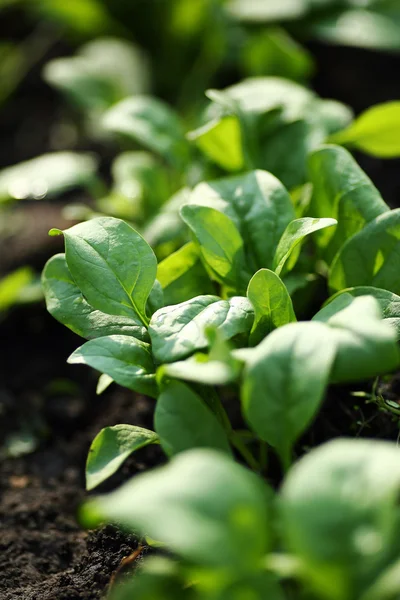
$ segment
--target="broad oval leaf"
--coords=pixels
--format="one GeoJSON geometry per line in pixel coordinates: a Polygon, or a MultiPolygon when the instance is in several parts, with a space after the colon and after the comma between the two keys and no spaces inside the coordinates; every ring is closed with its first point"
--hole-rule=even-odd
{"type": "Polygon", "coordinates": [[[111,217],[101,217],[74,226],[64,231],[67,264],[73,278],[87,300],[93,307],[108,314],[131,317],[136,320],[140,319],[145,326],[149,322],[146,313],[146,304],[156,278],[157,261],[153,251],[141,236],[125,222],[111,217]]]}
{"type": "Polygon", "coordinates": [[[67,361],[71,364],[85,364],[112,377],[115,382],[134,391],[153,397],[157,397],[158,391],[155,376],[155,369],[151,352],[151,346],[132,337],[123,335],[113,335],[89,341],[73,352],[67,361]]]}
{"type": "Polygon", "coordinates": [[[296,321],[296,317],[294,311],[292,301],[285,285],[276,273],[267,269],[262,269],[254,275],[249,284],[247,292],[247,296],[251,303],[254,309],[254,321],[250,336],[250,345],[257,345],[264,337],[273,330],[288,323],[296,321]]]}
{"type": "Polygon", "coordinates": [[[301,559],[307,577],[319,597],[334,600],[341,598],[361,598],[362,592],[368,589],[382,569],[399,556],[399,537],[398,500],[400,488],[400,452],[396,444],[372,440],[336,440],[313,450],[299,461],[290,472],[282,488],[280,506],[282,517],[283,532],[290,550],[301,559]]]}
{"type": "Polygon", "coordinates": [[[178,116],[167,104],[151,96],[134,96],[123,100],[111,108],[105,115],[103,121],[104,127],[110,131],[132,138],[144,146],[156,152],[173,165],[181,167],[186,163],[189,155],[188,148],[188,143],[185,138],[182,125],[178,116]]]}
{"type": "Polygon", "coordinates": [[[97,161],[94,157],[88,154],[69,152],[53,152],[4,169],[0,171],[0,203],[10,200],[42,199],[46,196],[53,196],[67,191],[76,187],[89,187],[96,180],[97,161]]]}
{"type": "Polygon", "coordinates": [[[296,19],[304,16],[309,8],[310,3],[309,0],[281,0],[279,2],[264,0],[229,0],[227,6],[227,10],[235,17],[239,20],[258,23],[273,22],[288,19],[296,19]]]}
{"type": "Polygon", "coordinates": [[[313,193],[310,208],[310,212],[317,217],[328,217],[337,219],[338,225],[334,230],[326,229],[317,236],[318,244],[324,249],[324,256],[327,261],[331,262],[337,252],[347,240],[379,215],[389,210],[388,206],[383,200],[379,192],[348,151],[338,146],[326,145],[312,153],[309,158],[309,170],[310,180],[313,185],[313,193]]]}
{"type": "Polygon", "coordinates": [[[206,348],[209,343],[206,330],[209,327],[216,327],[226,341],[240,335],[248,336],[252,326],[254,315],[252,307],[247,298],[241,297],[234,297],[227,300],[221,300],[218,296],[204,295],[176,305],[166,307],[156,312],[152,317],[149,327],[149,332],[152,344],[153,355],[158,363],[171,363],[186,357],[198,350],[206,348]]]}
{"type": "Polygon", "coordinates": [[[213,448],[231,454],[230,446],[226,432],[215,415],[201,398],[189,387],[182,382],[172,381],[164,387],[157,401],[154,419],[154,425],[162,447],[168,456],[172,456],[183,451],[198,447],[213,448]]]}
{"type": "MultiPolygon", "coordinates": [[[[361,296],[355,299],[347,306],[342,306],[342,309],[329,317],[325,323],[331,328],[328,336],[336,347],[336,356],[330,376],[330,382],[339,383],[366,379],[389,372],[400,365],[400,354],[397,342],[397,332],[395,328],[383,320],[378,302],[372,296],[361,296]]],[[[314,316],[315,321],[319,320],[314,316]]]]}
{"type": "Polygon", "coordinates": [[[279,242],[274,259],[274,269],[277,275],[281,273],[283,268],[291,255],[292,257],[287,266],[289,270],[293,267],[297,259],[298,254],[292,254],[296,247],[303,242],[305,237],[319,230],[337,225],[337,220],[329,218],[316,218],[307,217],[294,220],[287,226],[279,242]]]}
{"type": "Polygon", "coordinates": [[[202,152],[222,168],[228,171],[240,171],[244,166],[244,160],[241,137],[240,124],[236,116],[229,115],[209,122],[197,130],[192,131],[187,134],[188,139],[196,144],[202,152]]]}
{"type": "Polygon", "coordinates": [[[397,339],[400,340],[400,296],[397,295],[387,290],[366,286],[360,286],[345,289],[337,293],[326,301],[324,306],[312,319],[326,322],[332,316],[353,302],[356,297],[368,295],[374,297],[378,302],[384,321],[396,328],[397,334],[397,339]]]}
{"type": "Polygon", "coordinates": [[[143,341],[149,341],[147,330],[137,318],[107,314],[93,308],[85,299],[74,281],[68,268],[64,254],[56,254],[46,263],[42,276],[42,284],[45,296],[47,309],[54,318],[77,334],[87,339],[92,339],[116,334],[129,335],[143,341]]]}
{"type": "Polygon", "coordinates": [[[329,277],[329,285],[332,291],[336,292],[349,287],[368,286],[385,289],[400,295],[400,279],[398,275],[399,267],[400,237],[400,209],[395,209],[382,214],[368,224],[359,232],[347,241],[337,255],[332,264],[329,277]]]}
{"type": "Polygon", "coordinates": [[[200,254],[217,281],[227,285],[238,293],[246,286],[250,277],[246,264],[243,245],[243,240],[236,226],[230,218],[218,210],[206,206],[186,205],[181,208],[181,217],[192,231],[199,245],[200,254]]]}
{"type": "Polygon", "coordinates": [[[337,133],[330,138],[332,142],[342,144],[348,144],[375,156],[385,158],[400,157],[400,101],[391,101],[371,107],[364,112],[346,129],[337,133]]]}
{"type": "Polygon", "coordinates": [[[190,204],[208,206],[226,214],[235,224],[239,231],[243,240],[249,264],[256,270],[263,267],[272,267],[274,255],[280,239],[287,226],[296,217],[290,196],[285,188],[277,178],[265,171],[257,170],[244,175],[220,179],[216,181],[201,183],[195,188],[189,200],[190,204]]]}
{"type": "Polygon", "coordinates": [[[84,522],[91,527],[100,521],[109,520],[134,531],[144,533],[165,544],[174,552],[189,560],[200,564],[229,567],[241,572],[255,569],[253,565],[263,557],[270,544],[270,534],[268,518],[271,508],[271,492],[262,480],[221,452],[209,449],[193,449],[180,454],[173,458],[169,464],[147,473],[138,475],[113,493],[89,501],[81,514],[84,522]]]}
{"type": "Polygon", "coordinates": [[[249,354],[242,385],[241,395],[243,412],[246,419],[258,436],[276,449],[285,467],[290,465],[292,446],[314,417],[322,401],[335,355],[335,346],[327,335],[327,327],[321,323],[292,323],[284,326],[273,332],[249,354]]]}
{"type": "Polygon", "coordinates": [[[139,427],[127,424],[120,424],[113,426],[104,428],[97,435],[91,444],[86,464],[86,489],[91,490],[103,482],[116,472],[127,458],[135,451],[148,445],[159,443],[158,435],[153,431],[139,427]]]}
{"type": "Polygon", "coordinates": [[[157,277],[162,286],[164,294],[164,305],[172,305],[189,300],[201,294],[211,294],[215,291],[200,258],[199,251],[194,243],[188,243],[159,263],[157,273],[157,277]]]}

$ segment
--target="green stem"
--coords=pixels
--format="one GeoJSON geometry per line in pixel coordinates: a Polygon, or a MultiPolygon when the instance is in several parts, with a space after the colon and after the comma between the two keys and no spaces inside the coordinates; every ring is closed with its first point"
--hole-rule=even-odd
{"type": "Polygon", "coordinates": [[[259,462],[258,462],[244,443],[242,439],[235,433],[237,432],[232,431],[229,437],[230,441],[233,446],[241,455],[247,463],[251,468],[253,470],[257,472],[261,470],[259,462]]]}

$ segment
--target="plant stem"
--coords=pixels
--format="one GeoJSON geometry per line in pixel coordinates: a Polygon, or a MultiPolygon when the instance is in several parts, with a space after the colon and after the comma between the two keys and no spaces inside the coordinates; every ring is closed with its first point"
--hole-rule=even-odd
{"type": "Polygon", "coordinates": [[[255,458],[239,436],[233,430],[229,437],[231,443],[241,455],[247,463],[251,468],[253,470],[257,472],[261,472],[260,464],[255,458]]]}

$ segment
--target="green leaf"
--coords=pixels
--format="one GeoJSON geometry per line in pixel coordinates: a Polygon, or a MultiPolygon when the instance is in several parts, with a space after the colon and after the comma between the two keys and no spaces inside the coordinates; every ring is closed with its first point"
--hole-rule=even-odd
{"type": "Polygon", "coordinates": [[[154,247],[170,242],[177,242],[180,246],[185,242],[187,238],[184,224],[180,216],[180,209],[187,201],[189,197],[189,188],[183,188],[175,194],[160,208],[155,216],[148,222],[143,231],[143,236],[150,245],[154,247]]]}
{"type": "Polygon", "coordinates": [[[7,310],[22,300],[28,286],[34,282],[35,274],[32,268],[28,266],[24,266],[13,271],[0,279],[0,312],[7,310]]]}
{"type": "Polygon", "coordinates": [[[185,360],[163,365],[161,368],[163,373],[168,376],[178,379],[195,382],[205,385],[225,385],[237,379],[240,369],[240,363],[231,355],[231,346],[223,337],[221,333],[218,329],[207,328],[205,333],[209,341],[210,347],[209,354],[199,353],[185,360]]]}
{"type": "Polygon", "coordinates": [[[111,586],[108,595],[109,600],[132,600],[132,598],[137,598],[141,600],[195,600],[192,587],[187,585],[187,582],[183,580],[183,574],[178,564],[163,556],[152,556],[147,558],[140,566],[134,577],[130,577],[124,578],[122,582],[117,581],[115,585],[111,586]]]}
{"type": "Polygon", "coordinates": [[[373,10],[368,10],[356,7],[341,11],[339,19],[336,11],[323,18],[317,19],[308,29],[309,33],[314,37],[341,45],[353,46],[370,49],[391,50],[400,50],[400,20],[399,15],[396,11],[397,4],[393,3],[393,13],[389,3],[386,12],[384,2],[378,2],[372,4],[373,10]]]}
{"type": "Polygon", "coordinates": [[[329,318],[353,302],[355,298],[366,295],[373,296],[378,302],[384,321],[396,329],[397,333],[397,339],[400,340],[400,297],[393,293],[387,290],[366,286],[362,286],[344,289],[327,300],[324,306],[312,319],[326,322],[329,318]]]}
{"type": "Polygon", "coordinates": [[[234,116],[226,116],[226,117],[215,119],[198,129],[188,133],[187,138],[196,144],[201,151],[209,158],[222,168],[228,171],[239,171],[243,169],[244,163],[240,125],[238,119],[234,116]]]}
{"type": "Polygon", "coordinates": [[[337,252],[346,241],[365,226],[369,222],[381,214],[389,210],[388,206],[383,200],[379,192],[348,151],[337,146],[326,145],[311,154],[309,158],[309,169],[310,179],[313,185],[313,193],[310,210],[317,217],[329,217],[337,219],[338,225],[334,230],[326,229],[317,236],[318,244],[325,249],[325,258],[331,262],[337,252]]]}
{"type": "Polygon", "coordinates": [[[220,179],[216,181],[199,184],[194,190],[190,198],[190,204],[208,206],[226,214],[234,223],[239,231],[244,243],[249,263],[253,265],[255,270],[259,268],[272,266],[275,251],[281,236],[290,222],[296,217],[290,197],[286,189],[272,174],[259,170],[243,175],[220,179]]]}
{"type": "Polygon", "coordinates": [[[248,282],[250,276],[247,271],[245,260],[242,238],[237,228],[231,219],[221,212],[206,206],[186,205],[181,208],[181,217],[192,231],[199,245],[201,256],[212,272],[216,280],[229,286],[239,293],[248,282]]]}
{"type": "Polygon", "coordinates": [[[398,367],[400,363],[400,354],[397,344],[397,331],[392,325],[382,320],[381,310],[378,301],[370,296],[359,296],[346,306],[346,299],[340,296],[323,310],[332,310],[332,304],[339,302],[341,309],[329,316],[325,313],[315,315],[313,321],[325,321],[330,328],[329,336],[333,346],[336,346],[336,355],[330,378],[331,383],[339,383],[362,380],[386,373],[398,367]]]}
{"type": "Polygon", "coordinates": [[[252,326],[254,315],[250,302],[245,297],[234,297],[227,300],[222,300],[216,296],[204,295],[173,306],[168,306],[156,312],[152,317],[149,327],[149,333],[151,338],[153,354],[158,363],[171,363],[186,357],[198,350],[206,348],[209,343],[206,332],[207,327],[216,327],[226,341],[240,335],[247,336],[252,326]]]}
{"type": "Polygon", "coordinates": [[[285,30],[276,26],[272,26],[267,28],[263,28],[259,33],[253,33],[246,42],[243,48],[242,57],[242,63],[246,73],[250,75],[259,76],[265,75],[285,77],[289,79],[298,80],[303,80],[309,77],[314,71],[314,67],[313,60],[310,53],[293,39],[285,30]]]}
{"type": "Polygon", "coordinates": [[[203,294],[212,294],[214,290],[211,282],[200,259],[199,252],[194,243],[188,243],[158,264],[157,277],[161,284],[164,292],[164,305],[171,305],[192,299],[196,296],[203,294]]]}
{"type": "Polygon", "coordinates": [[[274,259],[274,269],[277,275],[280,275],[285,264],[291,254],[292,256],[287,266],[288,271],[293,267],[299,254],[293,252],[297,246],[303,242],[305,237],[319,230],[337,225],[337,220],[329,218],[316,218],[304,217],[306,218],[296,219],[289,224],[283,234],[277,247],[274,259]]]}
{"type": "Polygon", "coordinates": [[[187,161],[189,156],[188,143],[185,138],[182,125],[176,113],[164,102],[150,96],[135,96],[121,101],[110,109],[104,116],[103,125],[108,130],[128,137],[159,154],[168,162],[177,167],[182,167],[187,161]]]}
{"type": "Polygon", "coordinates": [[[88,187],[96,181],[97,160],[91,155],[71,152],[55,152],[46,154],[4,169],[0,171],[0,203],[12,200],[41,199],[63,193],[75,187],[88,187]]]}
{"type": "Polygon", "coordinates": [[[285,467],[290,464],[292,446],[314,417],[322,401],[329,379],[329,375],[335,356],[335,347],[327,335],[327,329],[324,324],[312,323],[292,323],[275,330],[249,354],[249,360],[245,370],[241,393],[243,412],[246,419],[258,436],[276,449],[285,467]]]}
{"type": "Polygon", "coordinates": [[[255,315],[252,329],[250,335],[250,345],[256,345],[273,330],[288,323],[296,321],[296,318],[290,296],[286,287],[278,275],[267,269],[262,269],[254,275],[249,284],[247,292],[247,296],[253,306],[255,315]]]}
{"type": "Polygon", "coordinates": [[[370,108],[360,115],[348,128],[333,135],[330,140],[334,143],[343,144],[347,144],[374,156],[385,158],[391,158],[400,156],[400,101],[393,101],[377,105],[370,108]]]}
{"type": "Polygon", "coordinates": [[[133,531],[144,533],[165,544],[174,552],[189,560],[199,564],[229,567],[239,573],[253,570],[268,548],[270,535],[268,524],[271,492],[261,479],[219,451],[207,449],[193,449],[180,454],[173,458],[169,464],[147,473],[138,475],[115,492],[90,501],[85,505],[82,515],[84,522],[91,527],[103,519],[113,521],[133,531]]]}
{"type": "Polygon", "coordinates": [[[155,377],[155,369],[151,353],[151,346],[132,337],[124,335],[113,335],[92,340],[75,350],[68,360],[69,364],[85,364],[112,377],[115,382],[136,392],[157,398],[158,392],[155,377]]]}
{"type": "Polygon", "coordinates": [[[140,319],[145,326],[149,322],[146,313],[146,303],[155,281],[157,265],[156,258],[152,250],[140,235],[126,223],[118,219],[107,217],[101,217],[74,226],[64,231],[67,264],[73,278],[87,300],[93,307],[111,315],[128,316],[135,320],[140,319]]]}
{"type": "Polygon", "coordinates": [[[149,66],[147,62],[147,58],[141,50],[126,40],[114,38],[100,38],[83,45],[74,57],[65,57],[52,60],[46,64],[43,73],[44,79],[51,85],[62,91],[76,104],[86,110],[105,110],[115,103],[128,96],[147,92],[149,85],[149,66]]]}
{"type": "Polygon", "coordinates": [[[159,438],[155,432],[143,428],[125,424],[106,427],[99,432],[91,444],[86,464],[86,489],[91,490],[107,479],[116,472],[127,458],[135,451],[148,445],[159,443],[159,438]]]}
{"type": "Polygon", "coordinates": [[[349,287],[368,286],[389,290],[400,296],[400,281],[398,274],[400,243],[400,209],[395,209],[382,214],[370,222],[359,232],[347,241],[341,249],[332,264],[329,277],[329,285],[333,293],[349,287]]]}
{"type": "Polygon", "coordinates": [[[302,17],[307,11],[309,4],[308,0],[281,0],[280,2],[261,0],[251,0],[251,3],[247,0],[230,0],[227,7],[228,11],[235,17],[243,21],[259,23],[274,22],[287,19],[294,19],[302,17]]]}
{"type": "Polygon", "coordinates": [[[77,334],[87,339],[91,339],[116,334],[129,335],[143,341],[148,340],[147,330],[141,323],[138,318],[131,318],[126,316],[110,315],[95,309],[87,302],[72,278],[67,265],[64,254],[56,254],[46,263],[42,276],[42,284],[45,296],[47,309],[54,318],[77,334]]]}
{"type": "Polygon", "coordinates": [[[182,382],[173,381],[164,387],[157,401],[154,419],[156,432],[159,436],[162,447],[169,457],[189,449],[197,447],[212,448],[223,451],[231,455],[231,450],[226,432],[214,414],[201,398],[182,382]]]}
{"type": "Polygon", "coordinates": [[[398,557],[399,541],[398,499],[400,487],[400,453],[397,444],[373,440],[335,440],[310,452],[291,470],[283,486],[280,503],[282,518],[283,532],[290,550],[301,559],[306,580],[311,583],[317,596],[329,600],[341,600],[345,598],[360,598],[386,566],[398,557]]]}

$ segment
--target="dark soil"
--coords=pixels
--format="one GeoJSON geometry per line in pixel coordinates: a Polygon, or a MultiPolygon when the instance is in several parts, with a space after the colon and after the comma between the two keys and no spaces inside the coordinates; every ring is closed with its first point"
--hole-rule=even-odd
{"type": "MultiPolygon", "coordinates": [[[[100,397],[94,396],[96,377],[88,369],[74,368],[65,364],[66,357],[79,343],[79,339],[52,320],[40,306],[16,310],[0,327],[1,338],[7,341],[7,350],[2,358],[2,372],[0,384],[0,440],[6,443],[12,434],[28,433],[37,439],[38,448],[34,453],[19,457],[4,459],[0,465],[0,598],[7,600],[51,600],[96,599],[104,596],[111,578],[125,557],[130,555],[137,546],[136,538],[110,526],[88,533],[81,529],[76,519],[77,509],[84,496],[84,464],[91,440],[102,427],[118,423],[130,423],[152,427],[152,401],[115,387],[100,397]]],[[[161,458],[157,449],[148,448],[131,458],[103,490],[113,488],[131,475],[159,462],[161,458]]]]}

